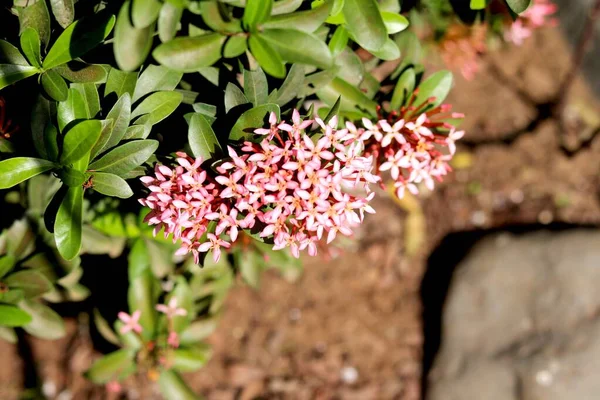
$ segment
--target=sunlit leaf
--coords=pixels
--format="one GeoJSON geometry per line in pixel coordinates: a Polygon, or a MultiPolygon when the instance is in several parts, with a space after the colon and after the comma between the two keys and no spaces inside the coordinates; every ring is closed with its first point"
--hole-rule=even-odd
{"type": "Polygon", "coordinates": [[[0,161],[0,189],[6,189],[14,186],[26,180],[44,172],[48,171],[56,166],[53,162],[41,159],[26,157],[16,157],[0,161]]]}

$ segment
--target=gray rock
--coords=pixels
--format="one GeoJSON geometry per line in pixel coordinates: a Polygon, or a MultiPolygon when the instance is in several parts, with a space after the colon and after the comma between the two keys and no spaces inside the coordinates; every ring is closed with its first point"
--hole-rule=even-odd
{"type": "Polygon", "coordinates": [[[510,399],[523,400],[599,399],[600,393],[600,319],[600,231],[578,230],[560,233],[541,232],[518,236],[501,234],[484,239],[457,268],[453,276],[443,314],[441,347],[428,378],[428,400],[451,400],[510,399]]]}

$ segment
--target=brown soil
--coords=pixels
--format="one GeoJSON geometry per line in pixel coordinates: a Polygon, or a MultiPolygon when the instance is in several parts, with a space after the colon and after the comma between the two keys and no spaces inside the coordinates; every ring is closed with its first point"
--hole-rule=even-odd
{"type": "MultiPolygon", "coordinates": [[[[215,351],[212,360],[199,372],[188,376],[190,385],[209,399],[419,399],[423,340],[419,289],[428,256],[443,237],[452,232],[517,224],[546,223],[557,221],[578,224],[598,224],[600,220],[600,140],[585,136],[600,124],[594,117],[600,108],[580,81],[575,85],[565,112],[564,126],[551,116],[548,105],[557,95],[558,85],[568,68],[567,50],[557,32],[548,30],[540,33],[521,48],[502,50],[486,59],[483,70],[473,83],[459,79],[450,100],[457,110],[468,114],[464,126],[469,134],[455,162],[455,173],[432,193],[421,196],[419,202],[406,200],[399,205],[382,194],[377,201],[377,213],[362,227],[358,248],[330,262],[306,260],[305,271],[297,282],[289,283],[275,273],[267,273],[258,292],[238,284],[231,294],[218,329],[209,339],[215,351]],[[342,378],[354,369],[357,373],[355,383],[342,378]]],[[[67,389],[74,399],[104,398],[103,390],[87,384],[79,375],[91,362],[93,350],[87,334],[69,321],[70,336],[54,344],[31,339],[35,359],[44,382],[53,382],[45,387],[58,394],[67,389]]],[[[15,347],[0,342],[0,399],[14,398],[22,384],[21,364],[15,347]]],[[[151,388],[132,381],[127,388],[128,398],[153,398],[151,388]]]]}

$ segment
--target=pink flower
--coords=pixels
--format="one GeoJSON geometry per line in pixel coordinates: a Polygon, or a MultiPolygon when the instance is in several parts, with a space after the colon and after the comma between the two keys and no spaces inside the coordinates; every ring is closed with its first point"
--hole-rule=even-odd
{"type": "Polygon", "coordinates": [[[107,391],[107,392],[112,393],[118,394],[121,393],[122,389],[121,384],[117,381],[108,381],[105,386],[107,391]]]}
{"type": "Polygon", "coordinates": [[[534,0],[532,4],[521,14],[519,16],[517,20],[513,22],[505,34],[505,40],[513,43],[518,46],[522,45],[525,39],[531,36],[534,30],[546,26],[554,26],[557,22],[555,18],[550,18],[557,10],[557,6],[548,0],[534,0]]]}
{"type": "Polygon", "coordinates": [[[142,328],[138,321],[141,316],[141,311],[136,309],[131,316],[124,312],[119,312],[118,317],[124,324],[120,329],[120,334],[125,334],[131,331],[138,333],[142,333],[142,328]]]}
{"type": "Polygon", "coordinates": [[[172,297],[167,305],[163,304],[156,305],[156,310],[165,314],[170,319],[176,316],[186,316],[188,311],[183,308],[177,308],[177,298],[172,297]]]}
{"type": "Polygon", "coordinates": [[[167,340],[168,345],[172,347],[173,348],[178,348],[180,344],[179,342],[179,338],[177,333],[173,331],[170,331],[167,340]]]}

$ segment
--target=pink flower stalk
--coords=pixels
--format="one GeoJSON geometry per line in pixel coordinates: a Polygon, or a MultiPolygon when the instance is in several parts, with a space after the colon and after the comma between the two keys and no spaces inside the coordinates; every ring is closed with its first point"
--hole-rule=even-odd
{"type": "Polygon", "coordinates": [[[229,159],[216,167],[217,173],[210,173],[201,167],[202,159],[195,160],[182,153],[178,153],[177,164],[173,169],[163,165],[156,165],[154,175],[140,178],[151,193],[144,199],[140,199],[141,204],[151,209],[145,221],[155,226],[155,234],[163,228],[166,237],[170,234],[182,244],[177,253],[181,255],[192,253],[197,263],[200,253],[212,250],[214,260],[218,261],[222,248],[227,249],[235,242],[241,229],[253,229],[259,236],[273,241],[275,250],[289,247],[296,258],[305,248],[311,256],[317,253],[317,241],[325,237],[332,241],[337,234],[351,235],[353,227],[362,222],[364,212],[374,213],[368,202],[373,198],[368,186],[380,179],[371,173],[373,159],[359,155],[360,143],[345,144],[354,134],[346,129],[338,129],[336,116],[327,124],[319,119],[314,120],[321,129],[310,137],[307,131],[314,121],[303,121],[295,109],[291,123],[284,122],[278,123],[275,114],[270,115],[268,128],[256,129],[255,134],[265,136],[257,143],[247,141],[239,148],[228,147],[229,159]],[[363,189],[367,196],[349,195],[348,189],[363,189]]]}
{"type": "Polygon", "coordinates": [[[178,335],[176,332],[172,331],[171,331],[168,336],[167,341],[168,345],[172,347],[173,348],[178,348],[180,344],[178,335]]]}
{"type": "Polygon", "coordinates": [[[107,383],[106,383],[105,387],[106,387],[107,392],[116,394],[120,393],[122,389],[121,384],[117,381],[111,381],[107,383]]]}
{"type": "Polygon", "coordinates": [[[141,310],[137,310],[131,315],[124,312],[119,312],[118,317],[124,324],[120,329],[120,334],[125,334],[131,331],[138,333],[142,333],[142,328],[138,321],[141,316],[141,310]]]}
{"type": "Polygon", "coordinates": [[[168,304],[169,305],[162,304],[156,305],[156,310],[165,314],[170,319],[176,316],[187,316],[187,310],[177,307],[177,298],[172,297],[168,304]]]}
{"type": "Polygon", "coordinates": [[[505,40],[513,43],[518,46],[522,45],[525,39],[531,36],[534,30],[546,26],[555,26],[557,23],[557,19],[549,17],[556,13],[558,7],[549,0],[534,0],[528,9],[520,15],[518,19],[512,23],[510,29],[505,32],[505,40]]]}
{"type": "Polygon", "coordinates": [[[448,163],[456,151],[456,141],[464,136],[464,131],[457,131],[454,126],[445,120],[463,118],[462,114],[450,112],[452,107],[446,104],[431,108],[431,104],[435,99],[431,98],[423,104],[416,107],[412,105],[418,92],[417,88],[409,101],[409,104],[379,120],[376,124],[364,119],[363,123],[365,130],[360,129],[350,126],[348,130],[356,132],[355,139],[364,143],[364,157],[373,157],[378,173],[389,171],[398,197],[402,198],[407,189],[414,194],[419,194],[417,184],[422,183],[431,191],[434,187],[434,180],[441,181],[451,169],[448,163]]]}

